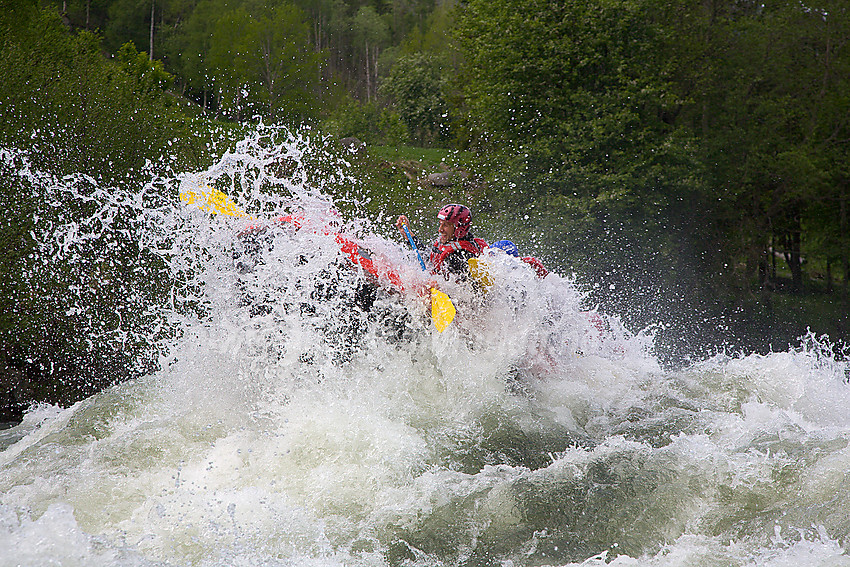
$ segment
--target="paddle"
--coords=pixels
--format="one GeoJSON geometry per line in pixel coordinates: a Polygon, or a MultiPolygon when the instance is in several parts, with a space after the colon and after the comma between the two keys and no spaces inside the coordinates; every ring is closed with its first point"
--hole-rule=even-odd
{"type": "Polygon", "coordinates": [[[179,195],[181,200],[189,204],[194,204],[205,211],[217,214],[223,214],[236,217],[248,217],[249,215],[243,210],[225,194],[221,191],[217,189],[202,186],[202,188],[208,188],[209,192],[191,190],[181,191],[179,195]]]}
{"type": "Polygon", "coordinates": [[[402,223],[402,226],[405,233],[411,246],[416,253],[418,259],[421,267],[423,271],[426,271],[426,267],[424,262],[412,236],[411,232],[406,224],[402,223]]]}
{"type": "MultiPolygon", "coordinates": [[[[438,331],[441,332],[452,322],[456,314],[456,310],[448,295],[432,287],[431,292],[432,319],[438,331]]],[[[415,251],[421,267],[423,271],[427,270],[424,262],[406,223],[401,223],[402,226],[411,246],[415,251]]]]}

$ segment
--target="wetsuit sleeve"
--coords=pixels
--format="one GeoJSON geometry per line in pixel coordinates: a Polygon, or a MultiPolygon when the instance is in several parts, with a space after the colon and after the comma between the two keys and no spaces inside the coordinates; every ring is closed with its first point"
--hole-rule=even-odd
{"type": "Polygon", "coordinates": [[[526,263],[530,265],[536,272],[539,278],[545,278],[549,272],[537,258],[533,257],[522,257],[521,260],[526,263]]]}

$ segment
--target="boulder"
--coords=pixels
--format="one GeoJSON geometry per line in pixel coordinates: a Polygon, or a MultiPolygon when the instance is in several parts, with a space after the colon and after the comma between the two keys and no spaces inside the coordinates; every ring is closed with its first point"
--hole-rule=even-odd
{"type": "Polygon", "coordinates": [[[450,187],[463,182],[468,176],[467,172],[449,171],[444,172],[438,172],[427,175],[425,179],[425,183],[434,187],[450,187]]]}
{"type": "Polygon", "coordinates": [[[365,143],[355,137],[347,137],[340,139],[340,143],[344,148],[353,153],[357,153],[365,149],[365,143]]]}

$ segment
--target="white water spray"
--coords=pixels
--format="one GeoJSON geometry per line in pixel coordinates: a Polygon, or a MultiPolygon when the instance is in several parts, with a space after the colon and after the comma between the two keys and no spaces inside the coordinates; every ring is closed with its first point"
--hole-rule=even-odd
{"type": "MultiPolygon", "coordinates": [[[[649,338],[629,334],[616,319],[580,311],[581,297],[570,280],[554,274],[542,280],[504,255],[487,258],[496,285],[482,298],[457,285],[444,288],[458,305],[458,317],[443,334],[433,329],[417,289],[426,280],[402,243],[384,239],[366,219],[339,219],[322,183],[345,175],[343,168],[317,175],[307,143],[299,138],[261,130],[207,171],[154,178],[142,188],[105,188],[86,178],[46,179],[20,168],[47,203],[79,202],[87,215],[72,219],[54,215],[39,234],[43,255],[31,264],[33,282],[59,264],[72,267],[89,261],[92,246],[118,247],[127,258],[129,241],[169,287],[134,323],[86,329],[92,339],[149,343],[159,368],[66,408],[36,406],[0,442],[0,565],[553,565],[849,565],[845,550],[848,532],[849,401],[843,366],[822,354],[816,341],[795,352],[709,360],[678,372],[665,372],[647,352],[649,338]],[[346,262],[332,231],[295,230],[285,225],[257,231],[257,223],[295,211],[367,244],[372,253],[395,265],[408,293],[378,292],[372,303],[358,304],[364,274],[346,262]],[[208,214],[176,199],[181,184],[204,182],[222,190],[259,221],[208,214]],[[245,234],[260,233],[251,252],[245,251],[245,234]]],[[[80,285],[65,298],[69,309],[90,310],[92,290],[80,285]]],[[[155,296],[128,289],[126,310],[155,296]]]]}

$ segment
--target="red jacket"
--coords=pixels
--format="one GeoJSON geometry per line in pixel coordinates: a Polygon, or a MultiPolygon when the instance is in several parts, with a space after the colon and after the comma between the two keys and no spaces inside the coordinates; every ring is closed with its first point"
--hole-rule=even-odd
{"type": "Polygon", "coordinates": [[[467,259],[478,256],[487,245],[486,241],[473,237],[472,240],[454,240],[442,245],[437,241],[433,242],[430,258],[433,267],[432,271],[436,273],[446,272],[463,273],[468,269],[467,259]],[[442,266],[445,261],[447,266],[442,266]]]}

